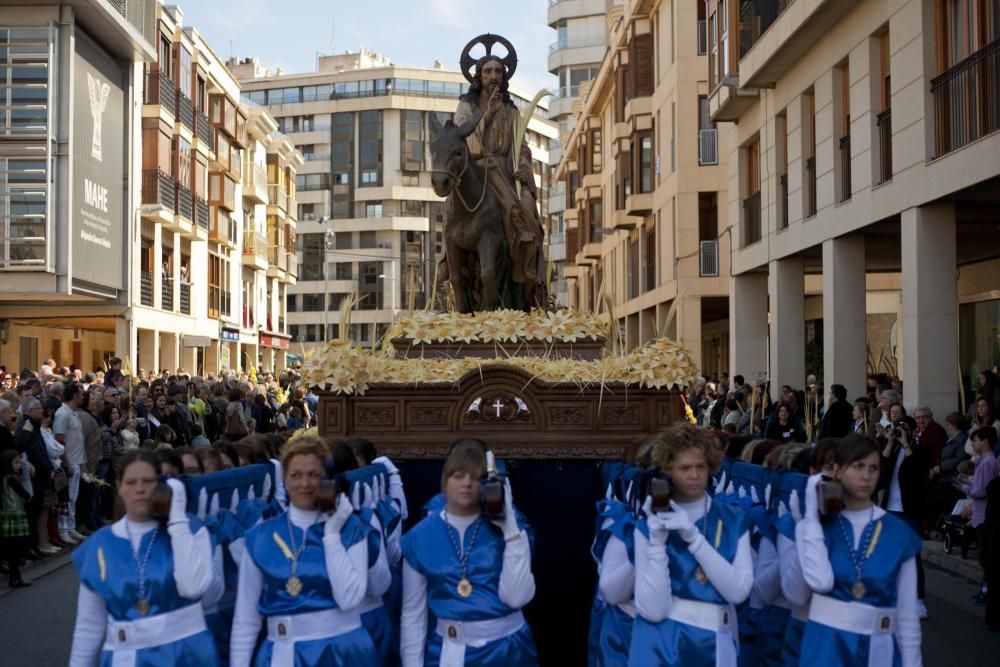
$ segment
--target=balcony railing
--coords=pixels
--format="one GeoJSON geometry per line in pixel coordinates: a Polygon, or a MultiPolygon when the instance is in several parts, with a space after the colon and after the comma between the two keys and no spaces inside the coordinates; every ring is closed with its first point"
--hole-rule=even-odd
{"type": "Polygon", "coordinates": [[[161,296],[161,309],[167,311],[173,311],[173,281],[171,277],[164,276],[162,283],[161,296]]]}
{"type": "Polygon", "coordinates": [[[719,263],[718,240],[705,240],[700,242],[699,247],[699,275],[703,277],[719,276],[719,263]]]}
{"type": "Polygon", "coordinates": [[[841,202],[849,200],[852,194],[851,173],[850,134],[840,137],[839,144],[841,180],[841,187],[839,201],[841,202]]]}
{"type": "Polygon", "coordinates": [[[277,206],[283,210],[287,210],[287,201],[288,197],[287,190],[284,186],[275,184],[268,184],[268,199],[269,205],[277,206]]]}
{"type": "Polygon", "coordinates": [[[144,91],[144,104],[155,105],[160,105],[168,109],[175,117],[177,112],[176,105],[177,92],[175,84],[165,73],[161,71],[156,63],[149,63],[149,69],[145,72],[144,91]]]}
{"type": "Polygon", "coordinates": [[[140,275],[140,304],[144,306],[151,307],[153,306],[153,273],[143,271],[140,275]]]}
{"type": "Polygon", "coordinates": [[[181,124],[194,131],[194,109],[192,100],[178,89],[177,96],[177,101],[178,119],[181,124]]]}
{"type": "Polygon", "coordinates": [[[142,204],[147,205],[160,205],[172,212],[176,211],[176,181],[167,173],[159,169],[145,169],[142,173],[142,204]]]}
{"type": "Polygon", "coordinates": [[[194,209],[193,194],[191,190],[178,181],[176,186],[177,196],[177,204],[176,211],[179,216],[190,221],[194,221],[194,209]]]}
{"type": "Polygon", "coordinates": [[[272,245],[268,247],[268,258],[269,266],[278,268],[284,272],[287,268],[287,252],[285,248],[279,245],[272,245]]]}
{"type": "Polygon", "coordinates": [[[590,38],[566,39],[561,39],[551,44],[549,48],[549,53],[551,54],[561,50],[579,48],[584,48],[601,46],[605,46],[606,42],[603,37],[599,38],[589,37],[590,38]]]}
{"type": "Polygon", "coordinates": [[[718,164],[718,152],[717,129],[713,128],[699,130],[699,165],[713,165],[718,164]]]}
{"type": "Polygon", "coordinates": [[[935,110],[935,157],[942,156],[1000,129],[1000,38],[992,42],[932,80],[931,87],[935,110]]]}
{"type": "Polygon", "coordinates": [[[878,114],[876,118],[876,125],[880,150],[879,155],[879,168],[877,176],[877,184],[881,184],[891,180],[893,172],[892,169],[892,139],[891,108],[888,108],[878,114]]]}
{"type": "Polygon", "coordinates": [[[287,254],[287,272],[292,278],[297,278],[298,274],[298,261],[297,254],[290,250],[287,254]]]}
{"type": "Polygon", "coordinates": [[[804,181],[805,195],[805,213],[804,217],[808,218],[816,215],[817,210],[816,189],[816,159],[814,155],[806,159],[805,166],[805,177],[804,181]]]}
{"type": "Polygon", "coordinates": [[[209,227],[209,208],[206,200],[194,194],[194,215],[196,225],[207,230],[209,227]]]}
{"type": "Polygon", "coordinates": [[[188,283],[180,283],[180,313],[187,315],[191,315],[191,310],[190,295],[191,285],[188,283]]]}
{"type": "Polygon", "coordinates": [[[243,239],[243,255],[255,255],[265,259],[268,257],[267,246],[267,242],[264,236],[251,229],[244,228],[243,239]]]}
{"type": "Polygon", "coordinates": [[[708,51],[708,45],[707,22],[706,20],[698,20],[698,55],[706,55],[708,51]]]}
{"type": "Polygon", "coordinates": [[[743,200],[742,204],[743,210],[744,234],[744,241],[743,245],[746,246],[761,240],[761,197],[759,191],[743,200]]]}
{"type": "Polygon", "coordinates": [[[744,56],[776,20],[780,15],[795,0],[756,0],[752,2],[741,2],[740,15],[740,59],[744,56]]]}
{"type": "Polygon", "coordinates": [[[215,152],[215,134],[214,129],[206,115],[200,110],[194,110],[195,128],[195,132],[198,140],[206,144],[211,152],[215,152]]]}
{"type": "Polygon", "coordinates": [[[777,205],[778,207],[778,223],[779,229],[786,229],[789,223],[788,208],[788,176],[787,172],[780,175],[778,180],[779,188],[777,205]]]}

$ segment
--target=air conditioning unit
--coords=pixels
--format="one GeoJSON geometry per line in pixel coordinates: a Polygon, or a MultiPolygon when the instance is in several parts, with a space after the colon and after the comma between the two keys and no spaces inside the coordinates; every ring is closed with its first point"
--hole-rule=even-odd
{"type": "Polygon", "coordinates": [[[719,265],[718,244],[717,240],[700,241],[699,256],[699,275],[704,277],[719,276],[719,265]]]}

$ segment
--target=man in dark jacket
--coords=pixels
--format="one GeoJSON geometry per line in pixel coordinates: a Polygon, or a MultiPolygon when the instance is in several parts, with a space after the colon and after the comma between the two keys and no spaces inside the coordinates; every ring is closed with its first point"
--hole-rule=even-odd
{"type": "Polygon", "coordinates": [[[933,414],[930,408],[926,406],[918,406],[913,413],[913,417],[917,425],[914,440],[915,445],[927,451],[930,458],[931,467],[940,465],[942,452],[948,440],[948,435],[943,427],[933,419],[933,414]]]}
{"type": "Polygon", "coordinates": [[[830,397],[831,401],[824,414],[818,436],[819,440],[830,437],[837,438],[844,437],[852,431],[853,423],[853,407],[846,401],[847,395],[847,389],[842,384],[832,384],[830,390],[830,397]]]}

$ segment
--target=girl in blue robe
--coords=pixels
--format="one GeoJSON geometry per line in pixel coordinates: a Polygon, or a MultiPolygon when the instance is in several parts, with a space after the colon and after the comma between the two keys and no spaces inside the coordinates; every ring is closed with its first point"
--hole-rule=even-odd
{"type": "Polygon", "coordinates": [[[651,460],[672,478],[672,511],[653,513],[649,497],[644,504],[646,531],[635,530],[635,599],[637,614],[633,628],[629,665],[636,667],[651,665],[683,665],[687,667],[736,667],[738,651],[738,635],[735,606],[746,600],[753,583],[753,572],[748,521],[738,508],[711,499],[706,492],[711,473],[719,468],[722,448],[711,433],[685,422],[674,424],[662,434],[664,441],[654,446],[651,460]]]}
{"type": "Polygon", "coordinates": [[[202,600],[206,623],[215,641],[220,667],[227,667],[229,659],[229,639],[235,602],[238,577],[237,563],[230,549],[233,543],[242,538],[243,529],[235,515],[227,510],[220,510],[218,514],[206,517],[204,525],[209,532],[212,542],[214,564],[216,571],[216,580],[202,600]]]}
{"type": "Polygon", "coordinates": [[[175,478],[167,481],[173,495],[166,527],[153,519],[151,501],[160,470],[159,460],[152,451],[134,450],[123,455],[118,463],[117,488],[126,513],[124,518],[94,533],[72,556],[81,581],[70,665],[74,667],[132,667],[169,667],[175,665],[218,665],[216,648],[207,627],[199,600],[209,588],[213,579],[211,541],[207,530],[192,516],[186,513],[186,493],[183,484],[175,478]]]}
{"type": "Polygon", "coordinates": [[[320,664],[337,667],[378,664],[374,645],[361,623],[359,608],[366,592],[368,563],[367,528],[354,513],[349,500],[342,493],[332,514],[322,514],[314,509],[329,450],[320,438],[304,436],[287,446],[281,462],[289,501],[288,511],[263,521],[247,532],[240,566],[236,607],[231,637],[230,664],[234,667],[248,667],[252,660],[255,667],[303,667],[320,664]],[[253,656],[262,624],[266,630],[266,638],[253,656]]]}
{"type": "Polygon", "coordinates": [[[917,578],[915,557],[920,553],[921,541],[912,529],[894,516],[873,505],[871,498],[876,489],[881,461],[878,445],[869,437],[853,434],[842,439],[837,449],[837,478],[843,487],[845,510],[820,520],[816,488],[822,475],[811,476],[805,492],[805,515],[795,528],[803,576],[813,592],[800,655],[800,665],[811,667],[915,667],[921,665],[921,632],[917,609],[917,578]]]}
{"type": "Polygon", "coordinates": [[[538,665],[537,654],[531,633],[520,610],[534,597],[535,585],[530,566],[531,548],[527,533],[515,516],[509,483],[505,484],[505,509],[503,519],[487,520],[480,512],[480,479],[486,469],[485,448],[478,440],[466,439],[455,444],[443,468],[442,485],[445,497],[445,507],[428,515],[402,538],[404,591],[401,630],[401,650],[403,667],[486,667],[538,665]],[[434,627],[428,632],[428,615],[433,618],[434,627]]]}
{"type": "Polygon", "coordinates": [[[390,586],[391,578],[382,526],[370,488],[365,485],[363,506],[358,509],[358,517],[367,528],[368,566],[366,595],[360,606],[362,624],[372,639],[382,667],[392,667],[399,664],[399,649],[398,628],[391,620],[383,598],[390,586]]]}

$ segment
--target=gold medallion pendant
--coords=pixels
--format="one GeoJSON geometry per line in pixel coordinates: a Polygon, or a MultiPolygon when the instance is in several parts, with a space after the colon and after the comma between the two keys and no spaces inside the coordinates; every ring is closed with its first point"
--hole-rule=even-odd
{"type": "Polygon", "coordinates": [[[865,595],[867,591],[866,587],[861,580],[857,580],[852,586],[851,590],[853,597],[857,600],[862,599],[865,595]]]}
{"type": "Polygon", "coordinates": [[[293,575],[286,581],[285,589],[288,594],[294,597],[298,596],[302,592],[303,586],[301,581],[298,577],[293,575]]]}
{"type": "Polygon", "coordinates": [[[706,584],[708,581],[708,577],[700,567],[696,571],[695,576],[696,580],[701,584],[706,584]]]}
{"type": "Polygon", "coordinates": [[[148,614],[150,610],[150,604],[148,600],[144,598],[141,598],[137,601],[136,608],[139,614],[144,616],[148,614]]]}
{"type": "Polygon", "coordinates": [[[463,598],[467,598],[473,593],[473,588],[471,584],[468,579],[463,577],[459,582],[456,588],[459,595],[463,598]]]}

